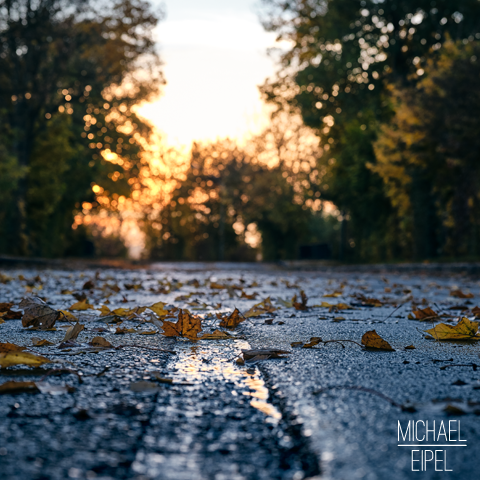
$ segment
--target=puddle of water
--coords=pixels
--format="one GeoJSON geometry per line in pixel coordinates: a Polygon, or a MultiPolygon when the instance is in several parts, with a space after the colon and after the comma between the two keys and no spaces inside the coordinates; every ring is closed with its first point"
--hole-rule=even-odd
{"type": "Polygon", "coordinates": [[[235,395],[241,394],[252,397],[250,405],[268,416],[266,421],[276,423],[281,419],[281,414],[272,404],[268,403],[269,392],[259,374],[247,373],[244,368],[236,366],[233,361],[242,349],[250,349],[249,343],[236,339],[234,342],[228,341],[221,344],[211,345],[194,346],[177,349],[177,355],[175,363],[176,372],[173,376],[174,380],[192,383],[201,383],[205,380],[227,381],[234,383],[234,388],[231,393],[235,395]]]}

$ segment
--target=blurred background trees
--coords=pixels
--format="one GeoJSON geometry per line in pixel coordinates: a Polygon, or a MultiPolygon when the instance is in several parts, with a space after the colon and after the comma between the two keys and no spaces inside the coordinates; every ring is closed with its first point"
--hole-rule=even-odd
{"type": "Polygon", "coordinates": [[[158,95],[164,80],[151,31],[163,15],[141,0],[92,1],[88,0],[0,0],[0,253],[43,256],[127,254],[118,229],[102,229],[101,225],[122,225],[127,209],[143,241],[143,257],[164,260],[219,260],[242,261],[329,257],[345,261],[385,261],[442,258],[479,258],[479,189],[480,95],[477,87],[480,76],[480,1],[453,2],[449,0],[261,0],[264,28],[277,34],[280,48],[271,52],[280,67],[275,78],[267,79],[259,90],[272,110],[270,126],[242,142],[227,139],[195,143],[187,156],[166,149],[151,127],[135,114],[135,106],[158,95]]]}
{"type": "Polygon", "coordinates": [[[91,250],[88,243],[72,227],[75,211],[81,211],[84,204],[90,209],[96,207],[94,187],[99,185],[105,194],[129,196],[142,165],[142,140],[148,138],[151,128],[134,114],[132,107],[156,94],[163,81],[151,31],[160,19],[143,0],[92,1],[86,0],[6,0],[0,2],[0,134],[2,142],[0,151],[2,182],[10,186],[0,196],[0,251],[14,254],[43,256],[82,255],[91,250]]]}

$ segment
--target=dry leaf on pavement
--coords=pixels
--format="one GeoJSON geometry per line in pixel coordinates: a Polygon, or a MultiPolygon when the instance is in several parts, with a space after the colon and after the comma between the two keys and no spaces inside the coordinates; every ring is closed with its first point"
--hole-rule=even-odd
{"type": "Polygon", "coordinates": [[[84,329],[84,325],[77,323],[76,324],[68,328],[68,329],[62,342],[66,342],[72,340],[76,340],[80,332],[84,329]]]}
{"type": "Polygon", "coordinates": [[[0,314],[5,321],[6,320],[21,319],[22,315],[22,311],[15,311],[11,310],[14,304],[15,303],[12,302],[8,303],[0,303],[0,314]]]}
{"type": "Polygon", "coordinates": [[[237,327],[241,322],[245,321],[245,319],[237,308],[235,308],[235,310],[227,317],[223,317],[222,320],[219,325],[221,327],[229,328],[233,329],[237,327]]]}
{"type": "Polygon", "coordinates": [[[368,349],[384,350],[389,351],[395,351],[388,342],[384,340],[377,334],[375,330],[367,331],[362,337],[361,343],[368,349]]]}
{"type": "Polygon", "coordinates": [[[307,310],[307,304],[308,298],[304,291],[302,289],[300,293],[301,298],[301,302],[297,302],[297,295],[294,296],[292,300],[293,307],[297,310],[298,310],[302,311],[307,310]]]}
{"type": "Polygon", "coordinates": [[[228,339],[237,338],[226,332],[224,332],[220,330],[216,329],[214,332],[210,333],[206,333],[200,337],[197,338],[200,340],[217,340],[228,339]]]}
{"type": "Polygon", "coordinates": [[[0,367],[4,368],[15,365],[22,365],[39,366],[45,363],[52,363],[49,359],[44,357],[21,351],[14,351],[12,352],[0,353],[0,367]]]}
{"type": "Polygon", "coordinates": [[[73,310],[82,311],[95,308],[93,306],[93,305],[87,303],[87,299],[86,298],[82,300],[78,302],[77,302],[70,307],[69,306],[69,310],[73,310]]]}
{"type": "Polygon", "coordinates": [[[29,381],[8,381],[0,385],[0,394],[7,394],[30,393],[38,393],[39,391],[38,387],[36,386],[35,382],[29,381]]]}
{"type": "Polygon", "coordinates": [[[96,336],[98,337],[95,337],[91,340],[90,345],[97,347],[100,347],[111,348],[114,346],[104,338],[100,336],[96,336]]]}
{"type": "Polygon", "coordinates": [[[31,339],[33,346],[37,347],[48,346],[54,345],[55,344],[45,339],[41,339],[38,337],[32,337],[31,339]]]}
{"type": "Polygon", "coordinates": [[[56,321],[60,318],[61,314],[46,304],[44,301],[37,297],[33,297],[29,298],[25,298],[20,302],[19,307],[25,311],[22,317],[22,323],[23,327],[31,327],[45,330],[53,327],[56,321]]]}
{"type": "Polygon", "coordinates": [[[22,351],[26,349],[26,347],[18,346],[18,345],[6,342],[7,343],[0,343],[0,353],[3,353],[15,351],[22,351]]]}
{"type": "Polygon", "coordinates": [[[438,317],[438,315],[434,310],[429,307],[426,307],[428,308],[415,310],[408,316],[409,319],[426,320],[430,320],[434,319],[438,317]]]}
{"type": "Polygon", "coordinates": [[[180,310],[178,316],[178,321],[175,323],[165,320],[162,327],[164,331],[163,335],[169,337],[173,337],[178,336],[187,338],[191,340],[197,340],[197,334],[202,330],[201,323],[201,319],[192,315],[187,311],[180,310]]]}
{"type": "Polygon", "coordinates": [[[255,305],[249,310],[244,314],[244,317],[254,317],[259,316],[266,313],[271,313],[273,312],[277,309],[272,305],[270,297],[267,298],[261,302],[255,305]]]}
{"type": "Polygon", "coordinates": [[[480,340],[480,335],[477,334],[479,323],[474,321],[470,321],[468,318],[464,317],[455,325],[439,324],[425,332],[428,333],[437,340],[480,340]]]}
{"type": "Polygon", "coordinates": [[[474,298],[474,295],[471,293],[466,293],[468,294],[463,293],[460,289],[457,289],[452,291],[451,290],[450,295],[453,297],[465,299],[472,298],[474,298]]]}

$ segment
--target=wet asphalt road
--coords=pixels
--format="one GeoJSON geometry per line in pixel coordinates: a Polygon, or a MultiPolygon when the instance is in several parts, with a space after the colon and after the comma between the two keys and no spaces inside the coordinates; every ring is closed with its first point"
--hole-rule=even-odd
{"type": "MultiPolygon", "coordinates": [[[[44,296],[53,308],[64,309],[77,301],[70,292],[81,292],[85,282],[91,278],[97,286],[86,295],[95,306],[103,305],[108,294],[109,308],[140,306],[162,301],[205,316],[204,331],[213,331],[218,323],[213,314],[239,308],[243,313],[269,295],[278,311],[244,321],[235,332],[239,339],[192,342],[160,335],[114,334],[116,326],[97,321],[99,313],[91,310],[78,314],[87,327],[78,338],[83,343],[100,334],[114,345],[136,345],[97,353],[62,352],[55,346],[30,349],[61,362],[54,368],[69,368],[82,374],[43,375],[51,369],[44,364],[42,372],[14,366],[0,371],[0,384],[10,380],[33,380],[74,387],[73,393],[0,395],[0,479],[69,479],[307,479],[436,479],[479,478],[477,459],[480,453],[480,372],[471,366],[445,366],[479,364],[480,345],[474,342],[437,342],[426,339],[423,331],[432,325],[406,319],[413,302],[456,316],[455,306],[474,307],[480,293],[480,285],[477,279],[456,274],[436,277],[405,273],[371,274],[355,272],[299,272],[247,266],[211,270],[190,264],[172,266],[158,265],[146,270],[111,270],[74,272],[57,270],[4,270],[11,280],[0,284],[0,301],[18,301],[26,295],[44,296]],[[404,425],[411,419],[461,426],[461,436],[467,447],[398,447],[398,420],[404,425]],[[366,351],[352,342],[321,344],[314,349],[292,348],[291,342],[304,342],[314,336],[327,340],[344,339],[359,342],[364,332],[374,329],[395,348],[395,352],[366,351]],[[234,360],[244,348],[280,348],[291,352],[287,359],[239,365],[234,360]],[[347,303],[355,307],[346,311],[314,306],[303,312],[283,306],[276,299],[288,300],[302,289],[309,295],[308,305],[347,303]],[[446,461],[430,462],[426,463],[426,471],[412,472],[412,450],[418,450],[413,459],[420,458],[421,450],[446,450],[446,461]],[[240,289],[211,289],[211,283],[241,286],[246,294],[258,293],[257,299],[239,298],[240,289]],[[153,382],[152,391],[133,392],[130,384],[141,381],[153,382]],[[381,307],[364,306],[354,293],[381,300],[381,307]],[[457,288],[475,295],[472,299],[454,298],[449,293],[457,288]],[[139,347],[174,349],[175,355],[139,347]],[[173,384],[156,382],[158,376],[172,378],[173,384]],[[118,286],[118,292],[105,288],[105,284],[118,286]],[[197,298],[201,307],[187,305],[197,298]],[[107,328],[105,333],[93,332],[97,327],[107,328]],[[337,298],[323,295],[341,291],[337,298]]],[[[65,329],[50,332],[24,331],[19,320],[8,320],[0,326],[0,340],[30,347],[32,337],[39,336],[57,344],[63,338],[65,329]]],[[[126,321],[121,326],[143,331],[154,329],[152,324],[126,321]]]]}

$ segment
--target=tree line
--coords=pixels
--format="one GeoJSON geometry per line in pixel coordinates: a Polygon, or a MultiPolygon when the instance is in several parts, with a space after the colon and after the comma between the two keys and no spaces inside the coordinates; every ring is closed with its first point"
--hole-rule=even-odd
{"type": "Polygon", "coordinates": [[[422,260],[436,258],[476,258],[479,254],[479,176],[480,100],[477,86],[480,75],[480,2],[473,0],[454,2],[446,0],[360,0],[262,0],[262,19],[265,29],[275,32],[282,48],[273,52],[279,63],[278,73],[261,86],[262,96],[274,108],[270,126],[241,144],[228,139],[194,144],[183,167],[176,170],[167,152],[152,154],[149,146],[156,142],[150,125],[135,114],[134,106],[157,96],[164,81],[151,32],[163,15],[141,0],[118,0],[113,3],[84,0],[0,0],[0,253],[51,256],[123,253],[119,238],[104,239],[85,218],[114,217],[121,222],[125,200],[140,204],[135,217],[145,241],[144,255],[152,259],[181,260],[273,260],[299,258],[301,246],[328,244],[333,258],[349,261],[422,260]],[[156,156],[163,162],[163,170],[152,167],[156,156]]]}

